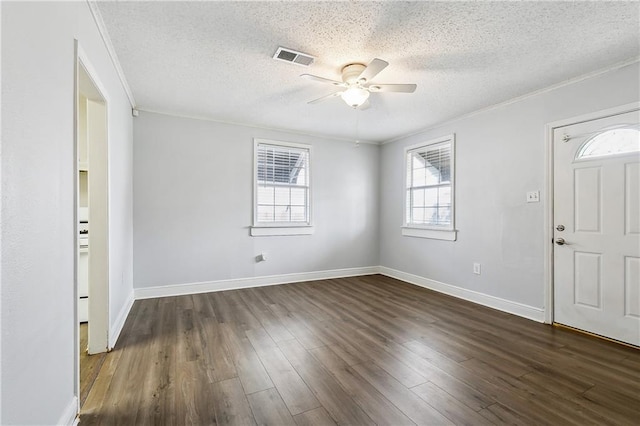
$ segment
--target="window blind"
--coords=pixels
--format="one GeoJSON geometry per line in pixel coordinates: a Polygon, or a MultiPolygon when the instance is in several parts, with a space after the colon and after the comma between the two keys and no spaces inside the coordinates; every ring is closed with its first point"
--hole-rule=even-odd
{"type": "Polygon", "coordinates": [[[452,188],[451,184],[452,162],[452,151],[450,141],[416,148],[407,152],[406,175],[407,179],[406,210],[406,224],[414,224],[441,227],[450,227],[452,223],[452,188]]]}
{"type": "Polygon", "coordinates": [[[309,223],[309,149],[259,143],[257,147],[256,160],[256,223],[309,223]]]}

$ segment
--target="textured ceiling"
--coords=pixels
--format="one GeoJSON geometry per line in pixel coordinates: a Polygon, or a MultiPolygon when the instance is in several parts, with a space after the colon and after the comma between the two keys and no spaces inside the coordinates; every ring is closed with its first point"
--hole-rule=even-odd
{"type": "Polygon", "coordinates": [[[360,139],[379,142],[411,133],[458,116],[636,57],[640,54],[640,4],[636,2],[228,2],[122,2],[99,2],[99,9],[138,107],[147,110],[352,139],[358,134],[360,139]],[[334,91],[332,87],[300,78],[302,72],[339,80],[341,67],[351,62],[367,63],[376,56],[391,64],[373,80],[379,83],[417,83],[415,94],[372,93],[371,108],[356,113],[338,97],[310,106],[306,102],[334,91]],[[308,68],[271,59],[279,45],[317,56],[316,62],[308,68]]]}

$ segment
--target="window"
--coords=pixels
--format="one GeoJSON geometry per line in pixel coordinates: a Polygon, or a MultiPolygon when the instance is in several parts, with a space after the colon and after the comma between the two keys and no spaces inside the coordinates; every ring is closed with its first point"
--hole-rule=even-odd
{"type": "Polygon", "coordinates": [[[251,231],[251,235],[256,236],[281,235],[296,235],[312,233],[310,216],[310,157],[311,147],[307,145],[255,139],[254,143],[255,157],[254,175],[254,225],[251,231]]]}
{"type": "Polygon", "coordinates": [[[449,240],[453,241],[457,238],[454,223],[454,134],[410,147],[405,150],[406,172],[405,203],[405,216],[403,230],[403,235],[409,236],[449,240]]]}
{"type": "Polygon", "coordinates": [[[638,129],[626,128],[618,128],[600,133],[586,141],[578,151],[576,156],[576,160],[597,158],[607,156],[640,152],[640,132],[638,129]]]}

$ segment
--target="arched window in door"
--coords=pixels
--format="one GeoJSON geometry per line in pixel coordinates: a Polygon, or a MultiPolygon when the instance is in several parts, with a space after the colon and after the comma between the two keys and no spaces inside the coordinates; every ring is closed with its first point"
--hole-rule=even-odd
{"type": "Polygon", "coordinates": [[[605,131],[594,136],[587,140],[577,152],[576,156],[576,160],[590,159],[600,157],[622,154],[627,154],[636,152],[640,152],[640,130],[633,128],[618,128],[605,131]]]}

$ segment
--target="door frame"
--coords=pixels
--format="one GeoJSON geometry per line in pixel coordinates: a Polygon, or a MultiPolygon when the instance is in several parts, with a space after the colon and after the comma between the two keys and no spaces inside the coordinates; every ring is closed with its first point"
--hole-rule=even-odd
{"type": "MultiPolygon", "coordinates": [[[[74,387],[74,393],[77,403],[77,414],[80,410],[80,341],[78,307],[78,273],[77,275],[79,250],[78,219],[79,195],[78,176],[79,172],[78,161],[79,140],[78,129],[78,100],[80,95],[79,80],[82,67],[103,99],[105,106],[105,140],[107,153],[105,158],[107,175],[106,179],[107,185],[105,189],[107,201],[106,213],[107,253],[105,260],[107,273],[109,269],[109,212],[110,208],[109,185],[109,159],[110,155],[109,118],[110,100],[104,85],[101,81],[98,72],[76,38],[74,44],[74,62],[73,133],[74,137],[73,144],[74,203],[73,207],[74,233],[74,277],[73,306],[74,313],[73,317],[74,341],[74,370],[75,374],[74,387]]],[[[105,292],[104,309],[97,313],[89,311],[89,321],[102,322],[105,328],[101,333],[100,344],[104,341],[104,352],[110,350],[109,344],[110,326],[110,283],[108,274],[105,281],[105,292]]]]}
{"type": "Polygon", "coordinates": [[[546,190],[544,224],[544,286],[545,290],[544,295],[544,322],[550,324],[554,323],[554,246],[553,241],[554,207],[553,203],[554,197],[554,151],[553,138],[555,129],[567,126],[572,125],[640,110],[640,101],[627,104],[569,118],[548,123],[545,127],[545,186],[546,190]]]}

